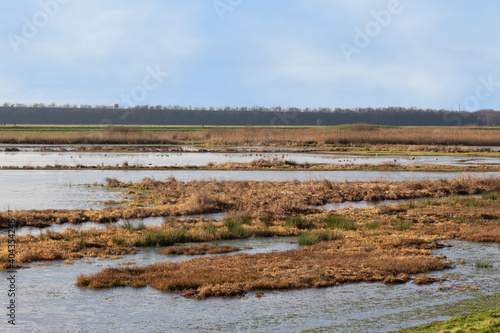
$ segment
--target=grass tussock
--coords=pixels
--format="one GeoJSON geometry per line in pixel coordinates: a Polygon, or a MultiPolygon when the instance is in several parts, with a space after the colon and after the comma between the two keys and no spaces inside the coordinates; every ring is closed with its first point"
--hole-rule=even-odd
{"type": "MultiPolygon", "coordinates": [[[[277,182],[271,181],[198,181],[184,182],[171,178],[165,181],[158,181],[154,179],[145,179],[138,183],[122,182],[116,179],[108,179],[106,186],[123,190],[124,199],[129,202],[128,207],[111,207],[101,210],[57,210],[0,212],[0,227],[7,228],[9,219],[14,219],[19,226],[27,225],[41,227],[52,224],[92,222],[101,223],[115,222],[121,219],[144,218],[154,216],[169,216],[190,215],[237,211],[253,219],[268,215],[275,219],[282,219],[293,216],[304,216],[321,212],[316,206],[332,202],[357,201],[378,201],[388,199],[409,199],[500,192],[500,178],[487,178],[461,177],[456,179],[432,181],[427,180],[396,182],[377,181],[361,182],[331,182],[327,180],[302,182],[294,181],[277,182]]],[[[295,217],[291,224],[297,224],[297,228],[306,229],[312,227],[311,222],[304,218],[295,217]]],[[[478,198],[474,198],[469,201],[459,201],[473,208],[484,203],[478,198]]],[[[393,208],[381,206],[381,213],[394,214],[393,208]]],[[[248,222],[248,218],[238,224],[244,225],[248,222]]]]}
{"type": "Polygon", "coordinates": [[[242,250],[238,247],[223,245],[218,245],[200,244],[202,245],[180,246],[168,247],[168,248],[160,250],[160,253],[167,255],[194,255],[213,254],[217,254],[235,252],[242,250]]]}
{"type": "Polygon", "coordinates": [[[247,238],[249,234],[246,230],[242,225],[244,220],[240,218],[228,218],[224,222],[228,232],[232,235],[236,236],[236,238],[247,238]]]}
{"type": "Polygon", "coordinates": [[[345,236],[343,234],[326,230],[314,230],[312,231],[303,232],[299,237],[298,241],[299,245],[312,245],[322,241],[331,241],[341,239],[345,236]]]}
{"type": "Polygon", "coordinates": [[[310,220],[307,219],[302,216],[298,215],[293,215],[295,216],[290,216],[285,219],[287,227],[288,226],[295,227],[300,230],[308,229],[312,229],[314,227],[314,223],[310,220]]]}
{"type": "Polygon", "coordinates": [[[475,267],[478,268],[492,268],[493,266],[493,262],[489,260],[477,260],[475,263],[475,267]]]}
{"type": "Polygon", "coordinates": [[[345,217],[334,215],[328,215],[326,219],[324,221],[329,228],[339,229],[350,230],[356,230],[357,228],[356,223],[354,220],[343,218],[345,217]]]}
{"type": "Polygon", "coordinates": [[[121,226],[121,227],[131,231],[132,230],[141,230],[145,229],[145,225],[143,221],[139,221],[138,223],[134,223],[128,220],[125,220],[121,226]]]}
{"type": "Polygon", "coordinates": [[[364,224],[364,227],[370,230],[372,230],[380,228],[380,223],[378,222],[368,222],[364,224]]]}
{"type": "Polygon", "coordinates": [[[407,231],[408,230],[412,227],[413,223],[413,221],[407,220],[399,220],[395,222],[395,227],[394,225],[395,230],[403,231],[407,231]]]}
{"type": "Polygon", "coordinates": [[[491,192],[487,193],[484,193],[483,195],[483,199],[492,200],[496,200],[500,199],[500,192],[491,192]]]}
{"type": "Polygon", "coordinates": [[[129,244],[130,246],[141,247],[164,247],[169,246],[180,243],[183,243],[187,241],[185,228],[179,228],[181,229],[176,229],[166,232],[162,230],[155,230],[149,229],[136,240],[129,244]]]}

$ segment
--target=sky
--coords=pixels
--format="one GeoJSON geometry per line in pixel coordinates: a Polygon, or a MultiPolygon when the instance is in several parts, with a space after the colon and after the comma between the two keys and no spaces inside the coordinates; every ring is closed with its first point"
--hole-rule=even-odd
{"type": "Polygon", "coordinates": [[[340,108],[396,106],[456,110],[500,109],[500,1],[494,0],[260,0],[17,0],[0,2],[0,103],[49,103],[79,105],[165,105],[231,107],[273,106],[309,108],[325,107],[340,108]]]}

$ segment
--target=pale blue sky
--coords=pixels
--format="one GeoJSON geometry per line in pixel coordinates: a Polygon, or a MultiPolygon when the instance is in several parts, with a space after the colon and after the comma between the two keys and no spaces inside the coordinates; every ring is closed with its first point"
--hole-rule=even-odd
{"type": "Polygon", "coordinates": [[[0,102],[95,104],[134,104],[200,106],[227,106],[368,107],[394,106],[455,109],[460,103],[463,109],[500,108],[500,3],[496,0],[411,0],[199,0],[46,0],[36,1],[21,0],[0,2],[0,102]],[[148,76],[150,71],[168,72],[168,77],[162,74],[155,80],[148,76]],[[377,23],[373,12],[383,13],[381,23],[377,23]],[[371,35],[360,37],[356,30],[371,35]]]}

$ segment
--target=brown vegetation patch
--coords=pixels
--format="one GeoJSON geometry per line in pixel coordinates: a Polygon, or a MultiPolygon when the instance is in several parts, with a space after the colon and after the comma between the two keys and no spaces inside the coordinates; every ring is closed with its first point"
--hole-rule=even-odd
{"type": "Polygon", "coordinates": [[[218,245],[200,244],[202,245],[180,246],[176,246],[170,247],[160,250],[160,253],[168,255],[193,255],[214,254],[227,253],[240,251],[241,249],[238,247],[223,245],[218,245]]]}
{"type": "MultiPolygon", "coordinates": [[[[119,286],[139,287],[149,285],[162,290],[178,291],[189,297],[225,296],[240,295],[251,290],[289,289],[332,286],[342,283],[365,281],[391,283],[403,283],[411,279],[411,275],[444,268],[449,264],[444,257],[432,257],[431,250],[442,246],[437,241],[444,239],[459,239],[482,242],[500,242],[500,193],[490,191],[498,190],[499,179],[473,178],[466,177],[452,180],[396,182],[352,182],[334,183],[326,181],[304,182],[181,182],[171,179],[166,182],[158,182],[148,179],[135,184],[109,180],[110,185],[122,188],[144,203],[155,198],[162,207],[139,207],[114,211],[128,214],[167,207],[179,207],[180,203],[191,202],[193,195],[199,196],[204,204],[222,203],[230,207],[259,209],[259,205],[271,205],[265,195],[278,202],[276,212],[266,214],[262,211],[248,215],[233,213],[219,221],[198,218],[171,220],[158,227],[133,226],[84,231],[69,231],[59,234],[51,233],[38,237],[26,236],[18,237],[18,262],[65,259],[93,256],[105,257],[135,252],[136,247],[168,246],[188,242],[204,242],[252,237],[298,236],[310,232],[321,234],[342,233],[342,237],[332,237],[330,241],[311,242],[299,250],[276,253],[199,258],[179,263],[165,263],[142,267],[107,269],[97,274],[79,277],[78,285],[96,288],[119,286]],[[374,196],[438,196],[451,193],[459,194],[489,192],[480,197],[455,197],[414,200],[393,205],[358,209],[346,208],[333,212],[314,209],[298,215],[294,209],[286,210],[286,199],[291,207],[301,207],[335,198],[366,196],[368,191],[374,196]]],[[[0,262],[6,265],[7,251],[0,252],[0,262]]],[[[424,277],[416,277],[415,283],[432,282],[424,277]]],[[[6,237],[0,239],[0,243],[6,243],[6,237]]],[[[101,210],[93,213],[105,215],[101,210]]]]}
{"type": "Polygon", "coordinates": [[[413,279],[414,283],[418,285],[431,284],[438,281],[443,281],[443,279],[435,278],[427,276],[429,275],[423,274],[418,276],[417,276],[413,279]]]}
{"type": "Polygon", "coordinates": [[[281,217],[297,214],[310,214],[318,211],[310,206],[322,205],[331,202],[358,201],[378,201],[388,199],[408,199],[426,197],[439,197],[455,195],[475,194],[500,190],[500,178],[484,178],[462,177],[457,179],[447,180],[443,179],[438,181],[424,180],[397,182],[376,181],[362,182],[331,182],[327,180],[302,182],[294,181],[277,182],[273,181],[200,181],[184,182],[171,178],[166,181],[157,181],[153,179],[146,179],[134,184],[121,182],[115,179],[109,179],[106,186],[126,188],[130,196],[137,204],[148,205],[170,206],[174,214],[185,215],[236,210],[251,216],[270,214],[281,217]]]}
{"type": "Polygon", "coordinates": [[[204,257],[178,263],[162,263],[140,268],[105,269],[99,273],[87,276],[82,275],[78,278],[77,285],[82,287],[99,288],[107,288],[119,286],[143,287],[148,285],[161,290],[181,292],[184,296],[202,299],[211,296],[231,296],[240,295],[252,290],[299,289],[303,288],[335,286],[339,284],[365,281],[393,283],[402,279],[408,280],[407,274],[419,273],[448,267],[448,263],[439,258],[428,255],[427,251],[413,248],[403,249],[389,249],[371,246],[362,240],[356,239],[320,243],[303,249],[283,252],[258,254],[241,254],[232,256],[204,257]]]}
{"type": "MultiPolygon", "coordinates": [[[[36,237],[29,235],[16,237],[16,263],[23,263],[50,260],[70,260],[78,258],[128,254],[137,252],[132,248],[119,245],[110,242],[110,230],[105,230],[99,231],[95,230],[81,231],[69,230],[62,233],[57,233],[49,232],[43,235],[36,237]]],[[[0,237],[0,262],[5,262],[8,256],[7,245],[8,239],[5,237],[0,237]]]]}

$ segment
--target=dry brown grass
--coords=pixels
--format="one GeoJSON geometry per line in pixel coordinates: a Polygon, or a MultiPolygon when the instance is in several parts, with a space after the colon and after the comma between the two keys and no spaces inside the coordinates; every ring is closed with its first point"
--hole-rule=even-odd
{"type": "MultiPolygon", "coordinates": [[[[108,270],[95,276],[81,278],[82,285],[97,287],[109,287],[116,284],[137,286],[148,284],[161,289],[182,291],[186,296],[198,297],[240,294],[248,290],[292,288],[302,288],[360,281],[381,281],[387,283],[396,283],[408,281],[408,274],[420,273],[439,268],[443,261],[430,255],[429,250],[439,247],[438,241],[444,239],[459,239],[481,242],[500,242],[500,194],[490,194],[483,197],[425,200],[403,203],[387,207],[373,207],[365,209],[343,209],[335,212],[336,219],[355,221],[357,227],[342,229],[343,238],[330,242],[322,242],[306,247],[299,251],[248,256],[237,256],[238,259],[203,259],[195,264],[188,262],[177,265],[163,264],[159,266],[132,269],[141,271],[138,277],[127,276],[131,271],[108,270]],[[398,221],[410,222],[407,229],[398,228],[398,221]],[[166,273],[154,267],[172,268],[172,272],[166,273]],[[203,265],[199,276],[195,271],[198,264],[203,265]]],[[[135,252],[135,246],[162,246],[186,242],[204,242],[235,238],[257,237],[297,236],[307,231],[274,215],[271,224],[261,219],[234,215],[222,221],[197,219],[173,220],[157,227],[129,228],[116,227],[101,230],[79,231],[67,231],[61,234],[49,233],[40,237],[25,236],[17,238],[18,244],[17,248],[18,262],[28,262],[44,260],[70,260],[87,256],[101,256],[118,255],[135,252]]],[[[332,232],[335,227],[328,224],[330,212],[321,212],[302,217],[307,223],[308,229],[320,232],[332,232]]],[[[1,267],[6,266],[7,248],[5,243],[0,254],[1,267]]],[[[203,247],[174,248],[174,252],[197,251],[203,247]]],[[[8,240],[0,237],[0,245],[8,240]]],[[[425,279],[421,278],[417,281],[423,283],[425,279]]]]}
{"type": "Polygon", "coordinates": [[[228,296],[241,295],[248,291],[255,290],[290,289],[333,286],[338,284],[364,281],[393,283],[399,280],[405,282],[409,280],[408,274],[430,271],[447,267],[448,263],[438,258],[428,255],[428,251],[409,248],[395,250],[382,247],[375,248],[358,239],[350,239],[318,244],[299,250],[251,255],[246,254],[218,257],[203,257],[179,263],[162,263],[141,268],[107,269],[99,273],[88,276],[81,275],[76,285],[93,288],[107,288],[119,286],[143,287],[149,285],[162,290],[177,291],[188,297],[204,298],[210,296],[228,296]]]}
{"type": "MultiPolygon", "coordinates": [[[[290,289],[333,286],[338,284],[364,281],[391,283],[404,283],[410,279],[409,275],[445,268],[449,264],[444,257],[432,257],[430,250],[441,246],[435,241],[451,238],[487,242],[491,241],[500,242],[500,200],[494,195],[481,198],[452,198],[405,203],[387,207],[374,207],[366,209],[345,209],[335,212],[341,216],[358,221],[357,230],[344,230],[345,238],[328,242],[321,242],[298,250],[276,253],[200,258],[179,263],[165,263],[130,269],[108,269],[89,276],[81,275],[76,285],[93,288],[107,288],[119,286],[143,287],[149,285],[158,289],[180,292],[187,297],[232,296],[241,295],[252,290],[290,289]],[[470,219],[464,224],[452,212],[465,207],[470,219]],[[398,229],[394,223],[403,219],[411,222],[410,228],[404,230],[398,229]],[[375,229],[367,226],[375,222],[379,225],[375,229]]],[[[313,228],[320,231],[324,226],[326,212],[309,217],[314,220],[313,228]]],[[[422,275],[414,278],[416,284],[431,283],[438,280],[422,275]]],[[[286,221],[276,222],[274,228],[287,228],[286,221]]],[[[248,228],[258,227],[258,222],[253,221],[248,228]]]]}
{"type": "Polygon", "coordinates": [[[200,244],[202,245],[180,246],[176,246],[168,247],[164,249],[160,250],[160,253],[168,255],[193,255],[214,254],[227,253],[240,251],[241,249],[238,247],[223,245],[218,245],[200,244]]]}
{"type": "Polygon", "coordinates": [[[302,182],[294,181],[277,182],[273,181],[200,181],[182,182],[171,178],[166,181],[157,181],[153,179],[145,179],[141,182],[133,184],[120,182],[116,180],[108,180],[108,186],[126,188],[136,204],[147,205],[154,204],[160,206],[169,207],[177,214],[183,215],[219,212],[238,211],[253,217],[265,215],[271,215],[283,217],[295,214],[310,214],[318,211],[310,206],[325,204],[331,202],[358,201],[378,201],[386,199],[407,199],[427,197],[441,197],[453,195],[478,194],[500,190],[500,178],[484,178],[462,177],[456,179],[435,181],[427,180],[422,180],[398,182],[376,181],[362,182],[331,182],[327,180],[302,182]]]}
{"type": "Polygon", "coordinates": [[[166,181],[157,181],[153,179],[145,179],[134,184],[121,182],[115,179],[108,179],[107,187],[121,187],[133,201],[129,207],[116,207],[99,210],[56,210],[1,212],[0,217],[0,227],[8,228],[8,222],[12,219],[16,220],[18,225],[42,226],[65,223],[80,223],[90,221],[100,223],[115,222],[122,219],[142,218],[160,216],[175,216],[237,211],[255,218],[268,215],[283,219],[287,216],[299,214],[307,215],[320,212],[314,205],[322,205],[331,202],[358,201],[377,201],[387,199],[410,199],[426,197],[441,197],[454,195],[478,194],[500,190],[500,178],[485,178],[463,177],[449,180],[421,180],[398,182],[377,181],[361,182],[331,182],[327,180],[302,182],[296,181],[277,182],[273,181],[198,181],[184,182],[171,178],[166,181]]]}
{"type": "Polygon", "coordinates": [[[154,132],[141,131],[130,127],[123,131],[111,129],[102,131],[47,133],[42,132],[20,131],[13,132],[5,131],[0,132],[0,142],[7,143],[67,144],[81,143],[86,144],[161,144],[195,142],[211,145],[307,146],[322,146],[326,144],[371,144],[446,145],[500,145],[500,138],[497,130],[484,128],[480,129],[457,127],[379,128],[356,126],[352,129],[304,128],[295,128],[289,129],[248,127],[235,129],[215,128],[190,132],[178,131],[154,132]]]}

